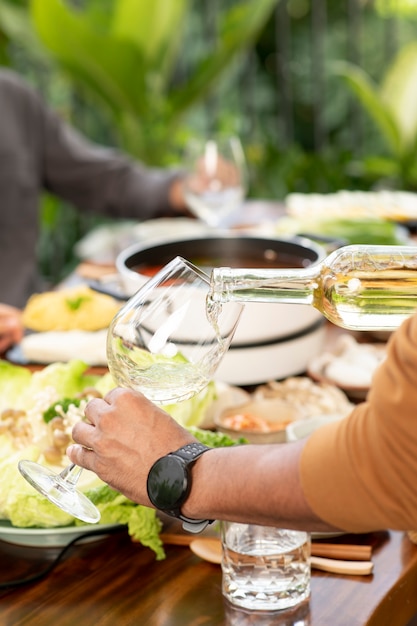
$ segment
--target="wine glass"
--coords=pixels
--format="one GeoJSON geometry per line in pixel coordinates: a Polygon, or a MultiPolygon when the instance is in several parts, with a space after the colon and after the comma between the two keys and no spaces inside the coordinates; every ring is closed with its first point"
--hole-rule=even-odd
{"type": "MultiPolygon", "coordinates": [[[[230,345],[243,308],[241,303],[233,302],[224,304],[214,303],[209,299],[210,279],[202,270],[180,257],[176,257],[149,279],[119,311],[110,324],[107,339],[108,368],[118,385],[138,390],[155,403],[162,405],[183,401],[200,392],[208,384],[230,345]]],[[[23,460],[19,462],[19,471],[35,488],[60,508],[83,521],[94,523],[101,518],[96,508],[84,494],[75,488],[82,469],[72,463],[59,474],[33,461],[23,460]]]]}
{"type": "Polygon", "coordinates": [[[201,140],[193,139],[189,144],[186,151],[185,164],[188,172],[184,178],[183,185],[185,202],[192,213],[209,226],[216,228],[222,225],[223,221],[239,207],[242,203],[247,191],[247,174],[245,157],[239,137],[233,136],[201,140]]]}

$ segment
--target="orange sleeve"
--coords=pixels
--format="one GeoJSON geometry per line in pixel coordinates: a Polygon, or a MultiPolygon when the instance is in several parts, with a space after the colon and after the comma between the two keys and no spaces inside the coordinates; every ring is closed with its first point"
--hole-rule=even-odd
{"type": "Polygon", "coordinates": [[[417,528],[417,313],[410,318],[392,335],[387,347],[387,357],[377,370],[366,402],[356,407],[347,418],[324,427],[315,432],[307,442],[302,455],[300,468],[302,485],[306,498],[312,509],[319,517],[338,528],[351,532],[365,532],[382,529],[408,530],[417,528]]]}

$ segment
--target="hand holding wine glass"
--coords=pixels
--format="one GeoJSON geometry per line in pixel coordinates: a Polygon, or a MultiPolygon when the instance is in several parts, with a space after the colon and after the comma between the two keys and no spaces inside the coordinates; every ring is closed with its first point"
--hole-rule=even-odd
{"type": "Polygon", "coordinates": [[[236,210],[241,204],[247,192],[247,177],[245,157],[240,141],[237,137],[214,138],[201,141],[195,139],[189,144],[185,161],[188,172],[184,180],[184,195],[186,204],[192,213],[211,227],[217,227],[221,225],[222,221],[236,210]]]}
{"type": "MultiPolygon", "coordinates": [[[[229,347],[244,306],[235,302],[224,304],[213,303],[209,299],[210,279],[201,270],[182,258],[176,257],[140,288],[138,292],[121,308],[109,327],[107,347],[108,363],[111,374],[120,386],[129,387],[141,392],[156,404],[170,404],[190,398],[204,389],[209,382],[229,347]]],[[[81,469],[73,464],[57,474],[50,469],[32,461],[19,461],[19,471],[34,487],[55,504],[75,517],[87,522],[96,522],[101,518],[98,510],[76,486],[81,469]]]]}

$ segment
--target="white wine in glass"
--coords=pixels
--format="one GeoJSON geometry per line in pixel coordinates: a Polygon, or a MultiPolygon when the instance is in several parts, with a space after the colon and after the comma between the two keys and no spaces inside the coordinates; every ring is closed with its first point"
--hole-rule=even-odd
{"type": "Polygon", "coordinates": [[[247,168],[243,149],[239,137],[231,136],[201,140],[195,139],[190,142],[186,150],[185,165],[188,172],[184,179],[184,195],[187,206],[194,215],[210,227],[219,227],[227,217],[236,211],[242,204],[247,192],[247,168]]]}
{"type": "MultiPolygon", "coordinates": [[[[198,268],[180,257],[176,257],[143,285],[135,295],[121,308],[109,327],[107,345],[108,366],[113,377],[118,384],[141,392],[153,402],[163,405],[177,402],[190,398],[204,389],[211,379],[230,345],[243,308],[243,304],[234,302],[223,304],[211,302],[208,298],[210,283],[209,277],[198,268]]],[[[94,523],[100,520],[100,513],[85,495],[76,488],[81,469],[72,463],[58,475],[50,469],[32,461],[19,461],[19,470],[30,484],[57,506],[82,521],[94,523]]]]}
{"type": "Polygon", "coordinates": [[[217,304],[208,300],[210,278],[204,272],[181,257],[176,257],[164,267],[152,278],[126,303],[112,321],[108,334],[107,353],[109,369],[116,381],[122,386],[130,387],[141,392],[152,401],[162,405],[178,402],[189,398],[200,392],[210,381],[229,347],[242,311],[242,303],[217,304]]]}

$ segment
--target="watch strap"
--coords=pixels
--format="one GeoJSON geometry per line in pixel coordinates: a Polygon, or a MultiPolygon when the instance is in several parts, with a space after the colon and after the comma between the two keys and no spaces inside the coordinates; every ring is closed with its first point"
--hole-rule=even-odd
{"type": "MultiPolygon", "coordinates": [[[[185,461],[188,466],[192,465],[203,453],[211,449],[211,448],[199,442],[194,442],[181,447],[181,448],[169,454],[178,457],[185,461]]],[[[183,529],[192,533],[198,533],[204,530],[208,524],[212,523],[214,520],[197,520],[188,518],[182,515],[180,511],[171,512],[183,522],[183,529]]]]}
{"type": "Polygon", "coordinates": [[[179,457],[188,463],[194,462],[197,458],[210,449],[209,447],[205,445],[198,442],[194,442],[181,447],[175,451],[170,453],[170,455],[174,455],[179,457]]]}

